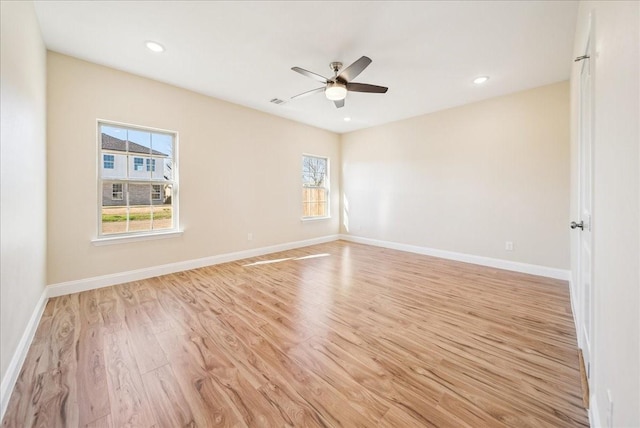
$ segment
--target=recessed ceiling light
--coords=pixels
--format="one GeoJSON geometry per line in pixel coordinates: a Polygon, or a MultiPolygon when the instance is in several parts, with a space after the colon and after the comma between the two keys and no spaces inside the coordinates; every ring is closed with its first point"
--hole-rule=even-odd
{"type": "Polygon", "coordinates": [[[145,44],[148,49],[154,52],[159,53],[164,51],[165,49],[162,45],[156,42],[152,41],[147,41],[145,44]]]}
{"type": "Polygon", "coordinates": [[[486,82],[490,79],[489,78],[488,76],[479,76],[473,80],[473,83],[478,85],[486,82]]]}
{"type": "Polygon", "coordinates": [[[351,121],[351,118],[349,117],[344,117],[344,121],[347,122],[351,121]]]}

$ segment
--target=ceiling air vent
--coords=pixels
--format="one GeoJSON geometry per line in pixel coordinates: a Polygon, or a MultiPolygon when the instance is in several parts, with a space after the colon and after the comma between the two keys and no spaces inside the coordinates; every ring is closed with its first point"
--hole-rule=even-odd
{"type": "Polygon", "coordinates": [[[275,104],[278,105],[284,103],[285,101],[281,99],[277,98],[274,98],[270,100],[270,102],[275,104]]]}

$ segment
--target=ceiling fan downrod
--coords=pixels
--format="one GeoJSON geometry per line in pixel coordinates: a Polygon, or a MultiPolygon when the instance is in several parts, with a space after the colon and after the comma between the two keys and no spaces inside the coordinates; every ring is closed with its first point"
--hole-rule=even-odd
{"type": "Polygon", "coordinates": [[[343,64],[340,62],[332,62],[330,63],[330,67],[334,72],[334,78],[338,76],[338,73],[341,68],[342,68],[343,64]]]}

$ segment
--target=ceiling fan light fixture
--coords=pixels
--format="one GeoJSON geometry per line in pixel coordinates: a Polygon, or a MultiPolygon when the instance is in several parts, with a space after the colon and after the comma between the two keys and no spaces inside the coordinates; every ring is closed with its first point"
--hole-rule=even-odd
{"type": "Polygon", "coordinates": [[[346,98],[347,92],[346,85],[338,82],[329,82],[325,90],[325,94],[327,99],[334,101],[342,100],[346,98]]]}

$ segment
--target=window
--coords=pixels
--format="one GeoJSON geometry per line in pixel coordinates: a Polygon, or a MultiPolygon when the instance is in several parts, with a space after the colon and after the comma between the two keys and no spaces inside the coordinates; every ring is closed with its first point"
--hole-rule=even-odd
{"type": "Polygon", "coordinates": [[[157,200],[161,200],[162,198],[162,185],[154,185],[156,184],[152,185],[152,200],[156,201],[157,200]]]}
{"type": "Polygon", "coordinates": [[[177,192],[176,133],[99,122],[99,158],[103,163],[98,180],[98,188],[101,195],[98,208],[98,237],[138,235],[152,235],[157,233],[177,230],[177,192]]]}
{"type": "Polygon", "coordinates": [[[316,218],[329,217],[329,158],[306,155],[303,155],[302,162],[302,177],[303,181],[302,196],[302,205],[303,218],[316,218]]]}
{"type": "Polygon", "coordinates": [[[143,158],[134,157],[134,170],[137,171],[142,171],[144,163],[143,162],[143,158]]]}
{"type": "Polygon", "coordinates": [[[123,184],[121,183],[113,183],[112,186],[112,199],[115,200],[123,200],[123,184]]]}
{"type": "Polygon", "coordinates": [[[106,154],[104,155],[103,156],[103,168],[106,169],[114,169],[114,162],[115,158],[114,155],[110,155],[106,154]]]}

